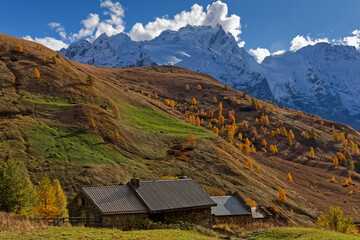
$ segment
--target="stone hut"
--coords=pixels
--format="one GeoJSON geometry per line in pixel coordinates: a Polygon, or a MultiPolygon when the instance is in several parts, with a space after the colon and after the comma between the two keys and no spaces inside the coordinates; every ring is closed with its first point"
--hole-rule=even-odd
{"type": "Polygon", "coordinates": [[[137,179],[132,179],[128,184],[124,185],[96,187],[84,187],[75,197],[69,205],[69,212],[70,222],[75,224],[79,218],[85,226],[92,226],[115,227],[125,229],[129,227],[129,222],[133,219],[149,219],[166,223],[176,222],[181,220],[191,222],[208,227],[212,225],[211,207],[217,205],[192,179],[186,178],[185,179],[140,181],[137,179]]]}
{"type": "Polygon", "coordinates": [[[261,221],[269,219],[269,217],[272,215],[262,207],[259,206],[255,207],[250,207],[246,202],[240,195],[237,191],[230,196],[214,196],[210,197],[217,203],[217,206],[213,206],[211,209],[211,213],[213,217],[213,222],[216,224],[224,223],[242,225],[250,223],[256,221],[261,221]]]}

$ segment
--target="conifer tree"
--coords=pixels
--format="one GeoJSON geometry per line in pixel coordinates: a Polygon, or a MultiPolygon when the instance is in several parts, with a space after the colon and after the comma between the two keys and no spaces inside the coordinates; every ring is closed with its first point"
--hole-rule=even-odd
{"type": "Polygon", "coordinates": [[[314,159],[315,155],[313,147],[310,148],[309,157],[310,159],[314,159]]]}
{"type": "Polygon", "coordinates": [[[0,211],[10,212],[14,212],[22,215],[29,216],[33,214],[34,204],[36,200],[33,188],[31,183],[25,176],[21,170],[18,165],[11,161],[5,162],[6,161],[0,162],[0,211]]]}
{"type": "Polygon", "coordinates": [[[246,98],[247,94],[248,96],[248,91],[245,89],[243,93],[243,98],[246,98]]]}
{"type": "Polygon", "coordinates": [[[246,164],[247,167],[250,171],[252,169],[253,165],[251,161],[249,159],[246,164]]]}
{"type": "Polygon", "coordinates": [[[264,139],[263,138],[262,145],[265,149],[267,145],[267,141],[264,139]]]}
{"type": "Polygon", "coordinates": [[[284,202],[286,201],[286,196],[285,192],[283,188],[280,188],[279,193],[279,199],[284,202]]]}
{"type": "Polygon", "coordinates": [[[189,147],[194,148],[196,147],[196,138],[194,137],[193,136],[190,132],[188,135],[188,139],[187,144],[189,147]]]}
{"type": "Polygon", "coordinates": [[[56,179],[52,181],[52,184],[55,191],[55,198],[56,200],[55,205],[57,209],[57,212],[55,216],[56,217],[58,218],[67,217],[68,213],[67,212],[67,200],[63,190],[60,184],[60,181],[56,179]]]}
{"type": "Polygon", "coordinates": [[[42,64],[46,64],[47,63],[47,59],[44,57],[43,56],[42,63],[42,64]]]}
{"type": "Polygon", "coordinates": [[[172,100],[170,102],[170,107],[173,111],[175,108],[175,102],[176,101],[172,100]]]}
{"type": "Polygon", "coordinates": [[[226,139],[227,142],[232,145],[233,144],[232,139],[230,135],[228,135],[226,139]]]}
{"type": "Polygon", "coordinates": [[[294,214],[294,213],[293,209],[290,209],[290,215],[293,216],[294,214]]]}
{"type": "Polygon", "coordinates": [[[89,121],[89,127],[94,129],[96,126],[95,122],[93,118],[90,118],[89,121]]]}
{"type": "Polygon", "coordinates": [[[354,170],[354,163],[352,159],[348,158],[346,160],[345,166],[347,170],[354,170]]]}
{"type": "Polygon", "coordinates": [[[217,101],[217,97],[215,95],[213,98],[213,103],[215,103],[216,105],[217,101]]]}
{"type": "Polygon", "coordinates": [[[293,132],[290,128],[288,135],[289,134],[292,139],[296,138],[295,137],[293,132]]]}
{"type": "Polygon", "coordinates": [[[192,104],[195,105],[197,104],[195,96],[192,100],[192,104]]]}
{"type": "Polygon", "coordinates": [[[218,129],[215,125],[212,130],[213,133],[217,135],[218,135],[219,130],[218,129]]]}
{"type": "Polygon", "coordinates": [[[157,92],[154,92],[154,98],[157,99],[158,97],[158,96],[157,92]]]}
{"type": "Polygon", "coordinates": [[[23,47],[20,45],[18,45],[16,51],[20,53],[24,52],[23,51],[23,47]]]}
{"type": "Polygon", "coordinates": [[[52,58],[52,62],[53,64],[57,64],[57,59],[54,55],[52,58]]]}
{"type": "Polygon", "coordinates": [[[37,204],[35,208],[35,212],[37,216],[46,219],[55,217],[58,212],[58,210],[56,200],[56,192],[49,178],[45,175],[39,183],[39,185],[36,191],[37,196],[38,200],[37,204]]]}
{"type": "Polygon", "coordinates": [[[337,156],[334,156],[333,161],[333,163],[336,167],[338,164],[338,160],[337,156]]]}
{"type": "Polygon", "coordinates": [[[188,84],[186,84],[185,87],[186,90],[190,90],[190,85],[188,84]]]}
{"type": "Polygon", "coordinates": [[[290,182],[293,182],[292,175],[291,177],[290,171],[287,176],[287,177],[290,182]]]}
{"type": "Polygon", "coordinates": [[[96,81],[96,79],[90,74],[88,74],[86,82],[88,86],[94,86],[96,81]]]}
{"type": "Polygon", "coordinates": [[[36,67],[34,70],[34,78],[38,79],[39,77],[40,79],[40,73],[36,67]]]}
{"type": "Polygon", "coordinates": [[[120,138],[120,136],[117,129],[116,128],[114,135],[116,140],[119,140],[120,138]]]}
{"type": "Polygon", "coordinates": [[[116,119],[120,118],[120,113],[117,105],[115,104],[113,104],[112,109],[112,113],[116,119]]]}
{"type": "Polygon", "coordinates": [[[290,135],[287,135],[287,145],[290,146],[292,145],[292,141],[290,135]]]}
{"type": "Polygon", "coordinates": [[[330,181],[331,182],[336,183],[336,182],[334,175],[330,181]]]}
{"type": "Polygon", "coordinates": [[[238,138],[241,142],[243,138],[243,137],[241,133],[238,134],[238,138]]]}
{"type": "Polygon", "coordinates": [[[202,90],[202,87],[199,83],[197,86],[197,90],[202,90]]]}
{"type": "Polygon", "coordinates": [[[237,101],[236,99],[236,104],[239,105],[241,105],[241,101],[238,99],[237,101]]]}
{"type": "Polygon", "coordinates": [[[223,109],[222,103],[220,102],[218,106],[218,110],[220,114],[221,113],[223,109]]]}
{"type": "Polygon", "coordinates": [[[201,121],[200,123],[200,119],[197,115],[195,122],[196,126],[198,126],[199,128],[201,121]]]}
{"type": "Polygon", "coordinates": [[[58,52],[56,55],[56,58],[60,59],[60,54],[58,52]]]}

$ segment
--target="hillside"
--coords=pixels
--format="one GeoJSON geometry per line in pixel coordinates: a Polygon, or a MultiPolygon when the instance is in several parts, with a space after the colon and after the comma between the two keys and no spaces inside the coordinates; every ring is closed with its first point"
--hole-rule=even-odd
{"type": "MultiPolygon", "coordinates": [[[[311,224],[321,211],[326,211],[329,206],[339,206],[360,221],[360,175],[341,166],[334,167],[331,160],[339,150],[346,150],[342,142],[332,141],[333,133],[344,133],[355,145],[360,142],[360,134],[349,127],[338,123],[323,120],[316,116],[307,114],[300,115],[295,110],[280,108],[270,102],[256,101],[240,92],[226,87],[207,75],[178,67],[160,66],[117,69],[93,66],[70,61],[50,50],[35,43],[0,34],[0,158],[4,161],[14,160],[20,164],[34,184],[45,174],[60,180],[70,199],[81,186],[118,184],[127,182],[133,175],[142,179],[156,179],[167,176],[185,175],[192,178],[208,191],[239,191],[245,198],[249,197],[267,208],[275,214],[278,221],[306,224],[311,224]],[[214,118],[219,118],[218,105],[222,101],[224,121],[229,126],[229,111],[234,110],[237,128],[230,144],[226,140],[230,128],[221,131],[222,124],[213,122],[219,129],[219,137],[209,129],[209,110],[214,109],[214,118]],[[291,146],[287,146],[287,136],[270,132],[285,126],[287,133],[291,129],[294,135],[291,146]],[[245,144],[247,136],[252,143],[246,150],[255,149],[247,156],[239,151],[239,146],[245,144]],[[196,147],[187,147],[187,135],[191,132],[197,140],[196,147]],[[306,130],[310,135],[312,127],[316,132],[317,140],[304,138],[301,133],[306,130]],[[287,202],[278,201],[278,192],[280,187],[284,188],[287,196],[287,202]],[[96,79],[94,87],[85,84],[89,73],[96,79]],[[255,119],[266,115],[270,123],[255,123],[255,119]],[[278,154],[270,155],[269,145],[277,145],[278,154]],[[174,109],[164,104],[166,99],[175,100],[174,109]],[[340,186],[350,175],[353,182],[348,186],[340,186]],[[193,116],[203,120],[198,128],[193,122],[193,116]],[[261,151],[263,138],[267,141],[267,152],[261,151]],[[315,159],[309,159],[310,146],[315,150],[315,159]],[[33,77],[35,67],[40,71],[40,78],[33,77]],[[117,118],[113,111],[115,104],[121,115],[117,118]],[[194,96],[197,109],[190,110],[194,96]],[[286,177],[290,171],[294,182],[290,182],[286,177]],[[96,127],[89,127],[90,118],[94,120],[96,127]],[[251,170],[247,169],[246,164],[250,160],[253,166],[251,170]],[[16,51],[18,45],[23,47],[22,53],[16,51]],[[237,136],[239,132],[244,136],[241,142],[237,136]],[[248,130],[244,126],[243,121],[248,121],[248,130]],[[295,215],[290,216],[290,209],[294,209],[295,215]],[[336,179],[336,183],[329,182],[332,177],[336,179]],[[212,102],[215,95],[218,103],[212,102]],[[256,110],[253,103],[260,105],[256,110]],[[45,56],[47,63],[41,63],[45,56]],[[192,123],[187,120],[191,114],[192,123]],[[184,88],[187,83],[190,89],[184,88]],[[52,62],[53,56],[57,63],[52,62]]],[[[359,155],[353,152],[352,157],[355,162],[359,160],[359,155]]],[[[355,166],[359,171],[359,164],[355,166]]]]}
{"type": "Polygon", "coordinates": [[[91,43],[83,39],[73,43],[66,49],[61,49],[60,53],[71,60],[98,66],[113,67],[126,67],[160,65],[171,65],[183,67],[196,71],[208,74],[224,84],[229,84],[235,89],[242,91],[247,89],[253,97],[274,102],[278,105],[300,110],[318,115],[323,118],[347,124],[358,130],[360,129],[360,109],[357,103],[360,97],[358,85],[360,73],[360,53],[355,47],[322,43],[307,46],[295,52],[290,51],[283,54],[267,56],[260,65],[243,47],[239,47],[237,42],[231,34],[225,32],[221,26],[217,25],[216,27],[204,26],[187,26],[176,31],[166,30],[153,40],[139,42],[131,40],[129,36],[124,33],[111,36],[103,34],[91,43]]]}

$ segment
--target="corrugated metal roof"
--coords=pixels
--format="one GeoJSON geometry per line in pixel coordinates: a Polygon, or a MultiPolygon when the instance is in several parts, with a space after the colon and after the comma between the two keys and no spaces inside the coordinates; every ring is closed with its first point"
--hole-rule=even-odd
{"type": "Polygon", "coordinates": [[[241,203],[236,197],[232,196],[213,196],[211,197],[217,204],[217,206],[211,207],[211,214],[217,216],[225,216],[244,215],[251,215],[251,214],[241,203]]]}
{"type": "Polygon", "coordinates": [[[147,206],[151,212],[155,212],[188,208],[199,208],[207,206],[213,206],[217,204],[191,179],[177,179],[175,180],[164,180],[144,181],[140,181],[140,187],[135,187],[130,184],[134,189],[147,206]]]}
{"type": "Polygon", "coordinates": [[[146,207],[136,195],[130,187],[126,185],[118,185],[116,186],[90,187],[86,187],[82,188],[85,193],[97,206],[103,213],[129,212],[147,211],[146,207]]]}

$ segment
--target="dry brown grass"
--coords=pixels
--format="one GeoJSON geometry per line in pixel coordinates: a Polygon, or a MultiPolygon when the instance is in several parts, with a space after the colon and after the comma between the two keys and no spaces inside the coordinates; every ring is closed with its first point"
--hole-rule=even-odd
{"type": "Polygon", "coordinates": [[[15,214],[16,213],[10,213],[0,212],[0,232],[21,232],[25,231],[34,230],[44,229],[48,227],[47,223],[45,221],[38,219],[31,219],[25,218],[15,214]]]}

